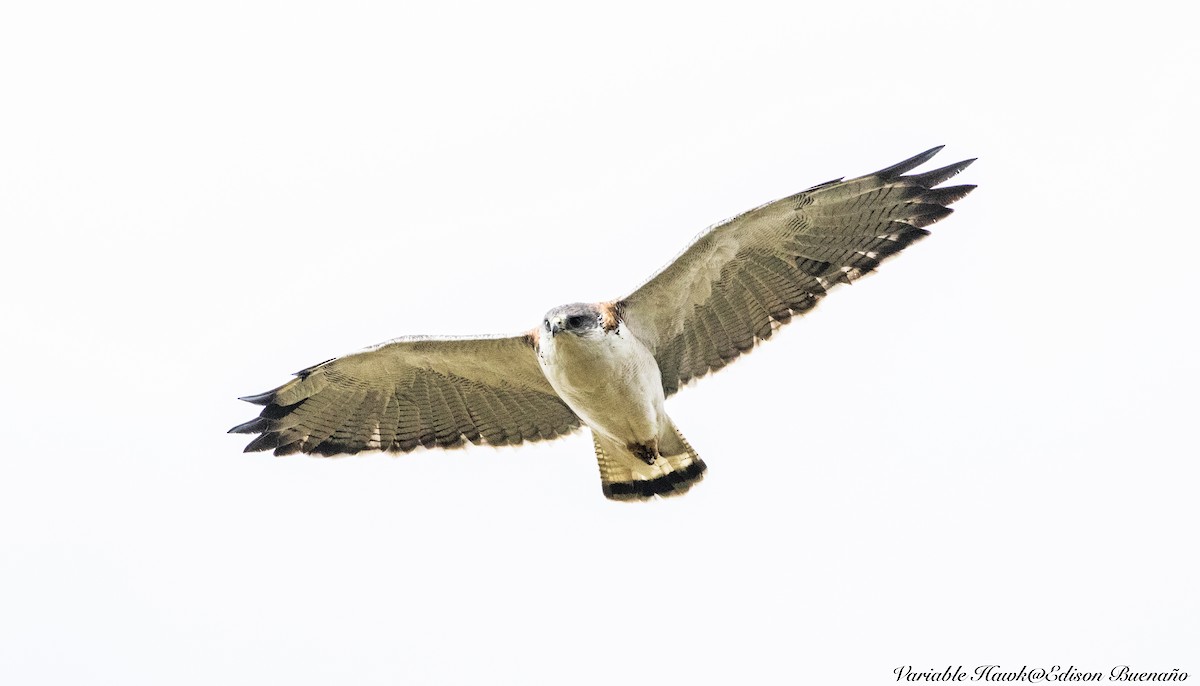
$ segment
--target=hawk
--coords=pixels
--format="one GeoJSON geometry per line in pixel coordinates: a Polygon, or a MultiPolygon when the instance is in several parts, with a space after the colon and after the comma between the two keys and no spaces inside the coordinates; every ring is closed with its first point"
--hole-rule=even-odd
{"type": "Polygon", "coordinates": [[[469,442],[496,446],[559,438],[585,425],[591,430],[604,496],[616,500],[642,500],[681,494],[703,478],[707,467],[665,411],[664,401],[689,382],[724,367],[798,315],[809,312],[835,285],[853,282],[928,233],[925,227],[951,214],[950,205],[975,189],[973,185],[939,186],[975,161],[967,160],[922,173],[906,175],[940,151],[940,146],[877,172],[848,180],[833,180],[751,210],[703,231],[679,256],[629,295],[609,302],[567,304],[549,310],[538,327],[519,334],[466,337],[405,336],[304,369],[279,388],[240,399],[263,407],[259,417],[231,429],[230,433],[259,434],[244,451],[273,450],[275,455],[302,453],[326,456],[373,451],[408,452],[418,448],[453,448],[469,442]]]}

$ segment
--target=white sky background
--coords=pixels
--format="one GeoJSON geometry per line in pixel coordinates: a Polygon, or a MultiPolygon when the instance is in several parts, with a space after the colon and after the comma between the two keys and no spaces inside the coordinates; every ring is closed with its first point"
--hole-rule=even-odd
{"type": "Polygon", "coordinates": [[[893,668],[985,664],[1200,670],[1200,587],[1197,583],[1197,403],[1195,122],[1200,118],[1194,22],[1165,6],[1139,2],[1123,14],[1095,6],[869,3],[698,6],[301,4],[303,3],[9,3],[0,14],[0,303],[4,446],[0,479],[0,682],[16,684],[226,684],[893,683],[893,668]],[[859,284],[841,289],[754,354],[677,395],[667,408],[711,468],[707,480],[683,498],[635,506],[604,501],[587,433],[544,445],[332,460],[240,453],[249,437],[224,434],[257,411],[235,397],[273,388],[307,365],[403,334],[516,332],[534,326],[551,305],[625,295],[711,223],[825,180],[868,173],[940,143],[948,147],[929,167],[980,157],[957,181],[981,186],[931,236],[859,284]]]}

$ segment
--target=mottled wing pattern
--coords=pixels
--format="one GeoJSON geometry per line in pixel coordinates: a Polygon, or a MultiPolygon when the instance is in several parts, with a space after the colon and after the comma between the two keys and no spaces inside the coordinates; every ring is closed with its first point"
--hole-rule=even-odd
{"type": "Polygon", "coordinates": [[[920,174],[903,175],[936,155],[940,146],[875,173],[853,179],[832,181],[762,206],[713,227],[700,235],[679,257],[616,306],[631,332],[652,349],[661,369],[664,389],[669,396],[689,381],[721,368],[772,335],[775,329],[811,309],[835,285],[852,282],[930,232],[923,228],[952,213],[947,206],[971,192],[973,185],[937,187],[975,161],[968,160],[920,174]]]}
{"type": "Polygon", "coordinates": [[[529,336],[479,338],[407,337],[304,369],[293,380],[269,392],[241,399],[265,406],[258,418],[229,430],[233,433],[261,434],[246,447],[246,451],[274,450],[276,456],[299,452],[321,455],[353,454],[364,450],[409,451],[419,447],[456,447],[466,442],[502,445],[555,438],[580,427],[579,419],[558,397],[541,372],[529,336]]]}

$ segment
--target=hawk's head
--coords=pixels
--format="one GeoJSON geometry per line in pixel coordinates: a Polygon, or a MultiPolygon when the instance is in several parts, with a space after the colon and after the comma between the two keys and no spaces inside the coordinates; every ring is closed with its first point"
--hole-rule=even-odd
{"type": "Polygon", "coordinates": [[[594,338],[603,336],[605,332],[602,326],[602,312],[595,304],[579,303],[573,303],[554,308],[547,313],[543,322],[542,335],[556,336],[565,332],[581,338],[594,338]]]}

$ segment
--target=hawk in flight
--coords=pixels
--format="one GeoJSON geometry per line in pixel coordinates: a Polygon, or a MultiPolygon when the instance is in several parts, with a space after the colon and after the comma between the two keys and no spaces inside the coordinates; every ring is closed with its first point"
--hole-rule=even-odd
{"type": "Polygon", "coordinates": [[[924,228],[953,212],[947,206],[969,194],[974,185],[940,186],[975,160],[967,160],[922,173],[905,174],[932,158],[940,146],[867,176],[828,182],[751,210],[703,231],[678,257],[628,296],[608,302],[567,304],[550,309],[539,326],[520,334],[470,337],[403,337],[304,369],[280,388],[240,399],[263,407],[259,417],[231,429],[231,433],[259,434],[244,450],[331,456],[370,450],[407,452],[419,447],[458,447],[466,442],[505,445],[557,438],[586,425],[591,431],[605,497],[618,500],[639,500],[681,494],[703,478],[706,466],[664,410],[664,401],[684,385],[730,363],[795,316],[809,312],[835,285],[854,281],[929,232],[924,228]]]}

